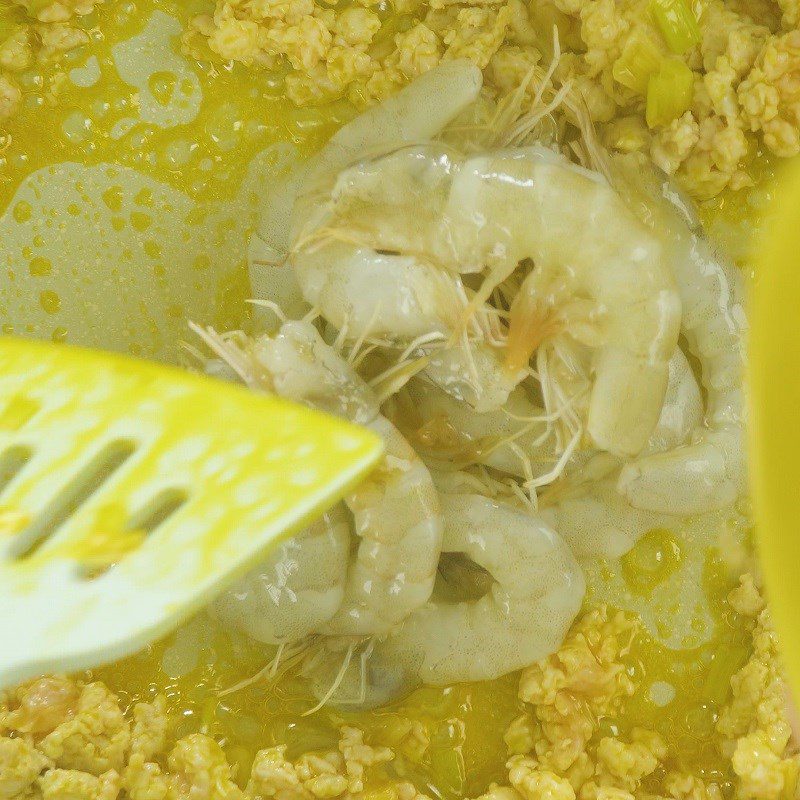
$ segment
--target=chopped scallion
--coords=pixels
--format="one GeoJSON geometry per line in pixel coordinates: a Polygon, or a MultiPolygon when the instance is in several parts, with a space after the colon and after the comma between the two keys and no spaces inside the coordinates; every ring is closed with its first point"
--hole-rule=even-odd
{"type": "Polygon", "coordinates": [[[652,15],[670,50],[676,54],[683,55],[700,42],[701,36],[699,25],[689,4],[688,0],[651,0],[649,7],[652,15]]]}
{"type": "Polygon", "coordinates": [[[671,57],[663,60],[659,70],[651,75],[647,88],[646,117],[647,124],[651,129],[668,124],[688,110],[692,102],[694,82],[694,73],[680,58],[671,57]]]}

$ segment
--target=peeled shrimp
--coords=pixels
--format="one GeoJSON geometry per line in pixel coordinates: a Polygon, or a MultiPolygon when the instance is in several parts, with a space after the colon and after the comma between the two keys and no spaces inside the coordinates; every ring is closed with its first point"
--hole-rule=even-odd
{"type": "Polygon", "coordinates": [[[258,641],[273,644],[296,642],[321,629],[334,615],[342,604],[349,556],[350,533],[343,507],[336,506],[304,531],[276,545],[264,561],[216,599],[210,608],[212,615],[224,623],[235,627],[258,641]]]}
{"type": "MultiPolygon", "coordinates": [[[[437,348],[419,348],[419,352],[430,353],[426,370],[428,377],[457,399],[482,410],[500,407],[517,381],[524,377],[522,370],[517,377],[507,373],[490,342],[492,322],[486,321],[486,331],[474,325],[465,334],[473,338],[468,345],[453,342],[468,314],[469,296],[458,273],[444,269],[432,259],[399,249],[409,230],[408,221],[401,218],[415,213],[410,198],[426,209],[413,226],[424,227],[423,217],[437,217],[429,195],[442,192],[442,185],[449,186],[450,161],[434,146],[414,147],[341,171],[329,191],[329,203],[320,204],[325,213],[305,213],[302,198],[295,207],[295,242],[290,259],[306,300],[349,338],[377,337],[402,348],[415,341],[438,341],[437,348]],[[345,220],[355,219],[359,225],[366,223],[367,208],[388,212],[378,223],[383,236],[366,236],[362,242],[345,228],[345,220]],[[370,179],[385,168],[392,171],[402,185],[394,187],[386,175],[384,182],[370,179]],[[403,177],[392,164],[400,160],[413,175],[403,177]],[[397,239],[390,231],[400,231],[397,239]]],[[[430,241],[440,238],[431,232],[430,241]]]]}
{"type": "Polygon", "coordinates": [[[349,565],[342,603],[331,619],[317,633],[372,635],[385,633],[428,599],[432,590],[441,547],[442,525],[438,499],[429,471],[396,428],[380,414],[377,401],[369,387],[334,349],[323,341],[316,329],[307,322],[286,321],[274,336],[266,336],[226,354],[225,343],[217,346],[252,387],[269,389],[283,396],[367,426],[383,438],[386,447],[383,463],[344,500],[352,515],[359,544],[355,560],[349,565]]]}
{"type": "Polygon", "coordinates": [[[408,410],[404,416],[402,408],[398,415],[404,418],[400,425],[421,449],[432,458],[444,459],[463,464],[482,464],[523,479],[529,478],[533,462],[540,460],[551,461],[553,447],[544,448],[551,438],[544,411],[531,401],[521,386],[513,390],[502,408],[480,413],[424,378],[413,378],[404,390],[408,410]]]}
{"type": "MultiPolygon", "coordinates": [[[[635,507],[618,489],[619,462],[607,464],[607,475],[587,476],[585,471],[574,471],[570,477],[590,478],[586,482],[569,492],[543,513],[565,539],[579,559],[590,557],[617,558],[625,553],[647,532],[655,528],[668,526],[671,520],[666,515],[635,507]]],[[[703,408],[699,386],[690,366],[682,351],[678,349],[669,364],[669,382],[659,420],[643,452],[649,455],[670,451],[687,443],[692,433],[702,420],[703,408]]]]}
{"type": "Polygon", "coordinates": [[[515,263],[529,257],[535,265],[524,281],[511,307],[506,362],[512,371],[525,364],[541,342],[562,332],[594,349],[593,384],[589,401],[587,430],[597,448],[619,455],[635,455],[643,448],[658,419],[668,379],[668,363],[676,347],[680,318],[680,302],[660,245],[602,177],[574,165],[555,152],[542,147],[528,147],[481,156],[467,161],[454,180],[450,209],[464,223],[454,226],[457,249],[463,262],[483,261],[498,253],[515,263]]]}
{"type": "MultiPolygon", "coordinates": [[[[507,277],[527,258],[534,263],[512,305],[503,365],[486,384],[496,387],[486,398],[464,394],[461,364],[446,364],[430,377],[445,390],[483,412],[501,404],[526,373],[530,357],[542,342],[562,333],[593,348],[593,385],[589,401],[587,429],[597,447],[621,456],[638,455],[656,423],[667,382],[668,363],[677,343],[681,305],[661,245],[602,176],[574,165],[554,151],[538,146],[498,151],[466,159],[442,147],[420,146],[398,151],[341,172],[317,214],[305,213],[296,222],[295,268],[307,299],[338,327],[374,324],[404,340],[433,332],[454,334],[470,315],[458,300],[458,273],[487,269],[490,274],[507,277]],[[447,383],[452,374],[457,392],[447,383]]],[[[497,347],[483,347],[489,364],[499,365],[497,347]]]]}
{"type": "Polygon", "coordinates": [[[618,490],[636,507],[680,516],[702,513],[730,506],[746,489],[746,459],[744,447],[745,410],[743,396],[743,365],[746,324],[741,287],[733,271],[725,266],[697,227],[677,206],[678,200],[668,184],[663,184],[660,198],[650,189],[645,193],[648,209],[654,217],[656,227],[664,231],[670,261],[683,303],[682,332],[689,350],[699,360],[706,401],[704,420],[695,429],[690,443],[667,451],[642,457],[625,466],[619,477],[618,490]]]}
{"type": "Polygon", "coordinates": [[[297,169],[282,183],[279,190],[269,192],[261,211],[258,235],[278,258],[286,258],[291,247],[291,219],[295,204],[310,193],[319,181],[337,173],[353,162],[390,145],[429,140],[477,98],[481,85],[481,72],[468,61],[454,60],[427,72],[402,91],[362,114],[339,130],[316,157],[297,169]]]}
{"type": "MultiPolygon", "coordinates": [[[[441,328],[441,324],[431,325],[430,308],[439,293],[445,296],[438,305],[454,319],[465,306],[456,286],[441,279],[434,271],[419,267],[409,259],[333,242],[326,248],[293,247],[294,239],[305,238],[314,225],[321,224],[320,185],[332,180],[349,165],[386,148],[430,139],[477,98],[481,85],[481,73],[470,61],[454,60],[427,72],[399,93],[367,111],[340,129],[317,156],[295,170],[279,189],[266,193],[254,249],[258,258],[284,265],[292,250],[291,277],[273,267],[272,272],[297,309],[297,286],[306,302],[319,309],[324,317],[352,340],[362,339],[368,333],[406,341],[441,328]],[[418,300],[425,308],[414,306],[418,300]]],[[[274,283],[269,286],[269,295],[274,294],[274,283]]]]}
{"type": "MultiPolygon", "coordinates": [[[[350,532],[343,508],[338,504],[311,524],[308,528],[279,543],[262,562],[220,595],[209,607],[211,615],[257,640],[269,644],[282,644],[298,641],[315,632],[336,613],[343,599],[349,554],[350,532]]],[[[235,381],[243,379],[227,360],[217,358],[205,360],[204,372],[221,380],[235,381]]],[[[231,349],[220,341],[224,354],[231,349]]]]}
{"type": "Polygon", "coordinates": [[[463,553],[490,574],[493,580],[489,593],[478,600],[453,603],[433,603],[418,610],[406,620],[399,632],[390,639],[390,647],[404,662],[417,662],[423,683],[439,685],[460,681],[489,680],[541,659],[558,648],[581,605],[585,589],[583,576],[569,549],[555,532],[534,515],[476,494],[442,495],[442,510],[445,526],[443,548],[446,552],[463,553]]]}
{"type": "MultiPolygon", "coordinates": [[[[442,270],[440,265],[407,251],[408,225],[401,212],[410,210],[414,224],[434,234],[436,214],[429,202],[431,194],[444,192],[449,184],[447,150],[431,144],[415,145],[430,140],[479,96],[482,74],[468,61],[452,61],[429,71],[401,92],[342,127],[279,203],[273,203],[264,216],[262,236],[273,241],[285,237],[277,249],[286,248],[305,300],[320,311],[323,317],[353,340],[380,336],[403,347],[421,337],[446,341],[459,334],[470,302],[460,277],[442,270]],[[340,224],[340,214],[352,212],[361,219],[371,208],[393,209],[394,219],[379,221],[385,237],[396,231],[403,241],[356,239],[340,224]],[[391,164],[398,183],[387,181],[381,170],[391,164]],[[375,169],[370,166],[374,157],[383,155],[375,169]],[[383,202],[375,203],[375,192],[381,193],[383,202]],[[294,196],[290,223],[288,206],[294,196]]],[[[474,340],[467,346],[436,347],[427,371],[446,391],[482,410],[499,407],[522,375],[510,376],[492,349],[492,320],[465,333],[474,340]]],[[[437,240],[436,235],[427,235],[426,244],[437,240]]]]}
{"type": "MultiPolygon", "coordinates": [[[[351,666],[339,680],[335,703],[373,705],[382,703],[420,682],[431,685],[494,679],[547,656],[559,647],[581,606],[585,590],[583,572],[558,534],[538,517],[516,507],[473,493],[441,495],[444,524],[443,551],[462,554],[488,573],[491,581],[487,593],[478,599],[450,602],[436,598],[410,615],[401,626],[381,641],[373,643],[363,659],[351,666]]],[[[310,671],[320,693],[335,679],[328,653],[321,676],[313,671],[320,666],[315,662],[310,671]]]]}

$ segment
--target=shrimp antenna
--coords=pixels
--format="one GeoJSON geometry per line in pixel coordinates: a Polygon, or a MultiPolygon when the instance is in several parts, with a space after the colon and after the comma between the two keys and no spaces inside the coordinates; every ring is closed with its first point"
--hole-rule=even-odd
{"type": "Polygon", "coordinates": [[[346,313],[343,323],[336,336],[331,346],[336,353],[342,355],[344,344],[347,338],[349,330],[349,315],[346,313]]]}
{"type": "Polygon", "coordinates": [[[494,333],[487,318],[484,308],[494,291],[516,270],[517,263],[504,260],[491,267],[477,291],[468,303],[464,313],[464,322],[465,326],[473,317],[478,323],[479,327],[485,338],[491,337],[494,333]]]}
{"type": "Polygon", "coordinates": [[[550,471],[525,483],[528,488],[538,488],[547,485],[555,480],[562,475],[567,463],[572,456],[580,441],[583,432],[580,429],[575,432],[554,466],[550,471]]]}
{"type": "Polygon", "coordinates": [[[318,711],[326,705],[334,695],[342,682],[350,665],[356,644],[352,641],[348,647],[347,652],[339,670],[332,684],[322,699],[312,708],[302,713],[303,717],[312,715],[318,711]]]}
{"type": "Polygon", "coordinates": [[[377,396],[379,405],[381,405],[392,396],[402,389],[408,381],[421,371],[427,367],[430,362],[430,356],[425,355],[397,363],[369,382],[370,386],[377,396]]]}
{"type": "Polygon", "coordinates": [[[445,335],[440,332],[433,331],[421,335],[412,340],[401,353],[394,364],[368,382],[378,396],[380,404],[399,391],[412,378],[425,368],[430,363],[430,353],[434,348],[424,349],[435,343],[440,344],[446,341],[445,335]],[[421,355],[414,354],[421,351],[421,355]]]}
{"type": "Polygon", "coordinates": [[[288,665],[311,646],[300,641],[293,647],[285,642],[279,645],[274,657],[260,670],[252,676],[216,693],[221,698],[240,691],[253,685],[264,679],[271,683],[275,679],[285,651],[290,648],[286,661],[288,665]]]}
{"type": "Polygon", "coordinates": [[[278,303],[270,300],[257,298],[251,298],[244,301],[248,304],[269,309],[275,314],[281,323],[284,323],[288,321],[288,317],[278,303]]]}
{"type": "Polygon", "coordinates": [[[360,677],[359,684],[358,705],[363,704],[366,698],[367,668],[367,663],[373,652],[375,643],[375,639],[370,639],[369,643],[359,657],[360,665],[360,677]]]}
{"type": "Polygon", "coordinates": [[[505,99],[495,117],[494,124],[501,126],[496,138],[496,143],[505,146],[522,142],[544,118],[551,115],[563,103],[569,93],[571,86],[567,84],[556,92],[553,86],[553,78],[561,57],[561,53],[558,29],[553,26],[553,55],[547,70],[543,71],[537,66],[532,67],[519,87],[505,99]],[[530,110],[519,116],[519,109],[529,84],[534,77],[538,77],[536,90],[531,102],[530,110]],[[547,104],[543,105],[544,94],[549,91],[555,95],[547,104]],[[509,122],[501,125],[501,119],[511,117],[509,122]]]}
{"type": "Polygon", "coordinates": [[[200,365],[204,365],[208,360],[197,347],[185,341],[181,340],[179,344],[180,349],[186,353],[200,365]]]}
{"type": "Polygon", "coordinates": [[[381,306],[380,300],[375,306],[372,316],[355,341],[347,359],[348,363],[353,364],[358,356],[360,350],[364,344],[371,330],[375,324],[380,314],[381,306]]]}
{"type": "Polygon", "coordinates": [[[361,350],[351,362],[352,367],[357,371],[366,357],[368,356],[380,347],[380,345],[371,343],[361,349],[361,350]]]}
{"type": "Polygon", "coordinates": [[[311,324],[315,322],[321,315],[321,311],[318,307],[314,306],[304,315],[300,321],[307,324],[311,324]]]}
{"type": "Polygon", "coordinates": [[[248,357],[241,348],[231,343],[229,339],[220,334],[212,327],[203,328],[190,320],[189,326],[192,331],[202,339],[209,349],[226,362],[239,376],[249,386],[255,385],[256,381],[253,371],[251,370],[248,357]]]}

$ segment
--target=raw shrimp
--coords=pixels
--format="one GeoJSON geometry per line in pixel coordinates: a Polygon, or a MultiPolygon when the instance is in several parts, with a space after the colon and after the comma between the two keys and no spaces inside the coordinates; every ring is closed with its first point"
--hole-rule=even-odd
{"type": "MultiPolygon", "coordinates": [[[[398,628],[381,641],[373,642],[358,662],[338,676],[338,690],[331,695],[337,704],[377,705],[420,682],[431,685],[494,679],[547,656],[559,647],[581,606],[585,591],[583,574],[566,543],[542,519],[522,509],[473,493],[441,494],[444,529],[443,551],[462,554],[488,573],[488,592],[478,599],[452,602],[437,598],[412,613],[398,628]]],[[[318,693],[322,694],[337,679],[328,651],[325,659],[314,659],[308,669],[318,693]]]]}
{"type": "Polygon", "coordinates": [[[347,418],[370,428],[385,440],[384,463],[345,499],[360,541],[355,561],[349,565],[342,604],[319,633],[366,635],[384,634],[428,599],[432,590],[441,547],[442,525],[438,498],[429,471],[395,427],[380,414],[377,401],[369,387],[334,349],[325,343],[311,323],[293,321],[285,322],[273,337],[265,336],[243,345],[211,339],[222,357],[228,360],[250,386],[272,390],[283,396],[347,418]]]}
{"type": "MultiPolygon", "coordinates": [[[[570,545],[579,559],[590,557],[616,558],[624,554],[647,532],[655,528],[668,526],[671,520],[665,515],[633,506],[617,487],[619,461],[605,464],[607,470],[605,476],[596,467],[592,476],[588,468],[573,470],[564,482],[568,485],[571,480],[582,479],[582,483],[558,498],[557,502],[542,512],[570,545]]],[[[666,452],[687,443],[692,433],[702,420],[703,408],[699,385],[685,356],[679,348],[670,362],[668,387],[659,420],[643,452],[649,455],[666,452]]]]}
{"type": "Polygon", "coordinates": [[[269,239],[276,252],[286,249],[305,300],[320,311],[323,317],[353,340],[379,336],[402,347],[420,339],[439,342],[426,370],[446,391],[482,410],[499,407],[524,373],[510,377],[491,345],[497,330],[494,320],[474,315],[470,330],[463,330],[471,301],[458,274],[443,270],[440,265],[379,240],[358,242],[338,221],[336,203],[355,204],[357,217],[374,206],[394,208],[393,219],[379,221],[385,237],[394,229],[407,246],[408,218],[400,220],[407,211],[418,227],[427,226],[427,240],[436,240],[436,210],[429,201],[437,192],[444,203],[449,182],[447,149],[430,143],[416,146],[415,142],[427,142],[477,98],[481,87],[481,73],[467,61],[452,61],[435,68],[394,96],[342,128],[281,197],[271,203],[262,219],[262,238],[269,239]],[[391,164],[399,185],[388,182],[382,172],[391,164]],[[450,340],[463,334],[475,341],[454,345],[450,340]],[[385,191],[384,203],[376,204],[371,194],[385,191]],[[377,170],[370,167],[372,158],[393,151],[379,160],[377,170]],[[414,196],[423,204],[414,206],[414,196]]]}
{"type": "Polygon", "coordinates": [[[521,368],[544,340],[562,333],[593,348],[593,385],[589,402],[587,430],[596,447],[621,456],[635,455],[643,448],[658,419],[668,380],[668,363],[676,347],[680,320],[680,302],[660,245],[601,176],[574,165],[550,149],[534,146],[485,155],[467,161],[454,180],[450,204],[457,249],[463,262],[484,261],[497,253],[514,263],[529,257],[535,265],[524,281],[511,308],[506,363],[511,371],[521,368]]]}
{"type": "MultiPolygon", "coordinates": [[[[316,218],[319,213],[315,203],[321,182],[332,179],[351,163],[386,147],[430,139],[477,97],[481,84],[481,73],[469,62],[457,60],[431,70],[401,92],[361,115],[338,131],[318,155],[296,168],[280,185],[265,192],[257,235],[251,244],[252,262],[264,261],[274,265],[270,269],[269,298],[283,303],[288,296],[294,309],[298,308],[297,296],[300,290],[307,301],[321,310],[326,319],[355,340],[369,332],[380,334],[389,331],[395,336],[415,337],[422,331],[429,333],[431,329],[423,323],[407,331],[403,320],[412,314],[391,315],[395,297],[406,298],[415,279],[423,284],[421,295],[432,296],[430,281],[434,281],[447,293],[449,287],[423,270],[417,276],[408,260],[382,256],[370,250],[353,252],[351,247],[333,246],[325,251],[320,262],[312,258],[287,261],[292,247],[292,229],[309,216],[316,218]],[[357,301],[346,303],[333,290],[327,291],[319,285],[336,285],[339,276],[349,276],[349,282],[359,281],[369,289],[362,305],[357,301]],[[379,307],[385,324],[372,329],[379,307]],[[277,296],[274,287],[276,279],[280,287],[277,296]]],[[[448,299],[451,304],[458,301],[451,288],[448,299]]],[[[268,287],[260,280],[259,291],[264,294],[268,287]]]]}
{"type": "Polygon", "coordinates": [[[360,163],[339,173],[327,196],[329,201],[304,214],[301,202],[296,206],[295,243],[290,259],[305,297],[329,322],[352,338],[381,338],[402,348],[413,342],[437,342],[436,348],[419,348],[418,352],[429,353],[426,374],[452,396],[482,411],[499,407],[525,372],[509,375],[490,339],[496,332],[493,320],[476,317],[468,324],[470,296],[457,272],[444,268],[437,257],[421,257],[418,239],[435,242],[446,237],[437,235],[437,220],[449,186],[451,161],[440,147],[424,145],[403,149],[365,164],[360,163]],[[379,234],[360,237],[356,230],[347,230],[350,219],[364,227],[377,208],[379,234]],[[413,232],[427,228],[427,236],[413,232]],[[472,341],[456,341],[462,334],[472,341]],[[408,219],[415,219],[415,225],[409,229],[408,219]],[[414,205],[426,210],[415,214],[414,205]],[[385,170],[382,181],[377,176],[385,170]]]}
{"type": "MultiPolygon", "coordinates": [[[[256,640],[271,644],[281,644],[299,641],[314,632],[331,619],[343,601],[349,555],[350,531],[343,507],[337,505],[311,524],[308,528],[276,545],[266,559],[218,597],[209,608],[211,614],[227,624],[232,625],[256,640]]],[[[232,381],[241,380],[239,374],[224,359],[207,359],[204,364],[204,372],[219,379],[232,381]]]]}
{"type": "Polygon", "coordinates": [[[681,213],[680,199],[667,182],[640,190],[656,228],[663,230],[671,263],[683,304],[682,331],[690,352],[699,360],[706,399],[705,418],[694,430],[691,443],[664,452],[644,456],[625,466],[619,477],[619,490],[635,507],[675,515],[697,514],[730,506],[746,489],[746,459],[744,445],[745,410],[743,396],[743,366],[746,325],[741,284],[732,270],[723,264],[688,211],[681,213]]]}
{"type": "Polygon", "coordinates": [[[321,629],[334,615],[342,604],[349,557],[350,531],[343,507],[337,505],[304,531],[276,545],[266,560],[218,597],[210,608],[212,615],[228,625],[232,625],[256,640],[272,644],[296,642],[321,629]]]}
{"type": "MultiPolygon", "coordinates": [[[[576,166],[554,151],[538,146],[497,151],[466,159],[442,146],[422,145],[400,150],[341,172],[321,205],[297,218],[293,261],[305,296],[339,327],[374,324],[404,341],[433,332],[455,334],[465,325],[475,298],[459,305],[455,281],[459,273],[487,271],[495,285],[528,259],[534,264],[512,303],[507,340],[494,342],[503,346],[503,366],[481,385],[493,387],[486,397],[466,396],[459,368],[446,362],[437,374],[426,371],[440,387],[483,412],[500,406],[526,373],[530,357],[541,343],[561,333],[593,348],[593,379],[586,426],[596,446],[620,456],[635,456],[644,446],[658,418],[668,376],[668,363],[677,343],[681,306],[661,245],[602,176],[576,166]],[[447,383],[452,373],[458,392],[447,383]]],[[[488,363],[498,365],[498,347],[491,347],[488,363]]]]}
{"type": "Polygon", "coordinates": [[[406,663],[417,662],[423,683],[439,685],[460,681],[489,680],[539,660],[558,648],[581,605],[585,589],[583,576],[568,547],[555,532],[534,515],[476,494],[441,495],[442,511],[445,524],[443,551],[464,554],[492,576],[493,582],[488,594],[478,600],[453,603],[433,603],[416,611],[389,640],[389,647],[406,663]]]}
{"type": "Polygon", "coordinates": [[[457,400],[424,377],[416,377],[409,382],[398,402],[398,424],[415,445],[431,458],[450,461],[458,465],[481,464],[523,479],[531,477],[534,463],[551,464],[554,451],[550,427],[544,411],[529,400],[522,386],[517,387],[512,391],[503,407],[483,413],[477,412],[466,404],[457,400]]]}
{"type": "Polygon", "coordinates": [[[261,240],[269,246],[273,257],[285,260],[291,248],[292,216],[295,204],[311,193],[319,182],[333,176],[350,164],[385,147],[427,140],[434,136],[477,98],[481,85],[481,72],[468,61],[455,60],[429,71],[399,93],[365,112],[339,130],[318,155],[296,169],[278,188],[267,193],[261,211],[258,233],[261,240]]]}

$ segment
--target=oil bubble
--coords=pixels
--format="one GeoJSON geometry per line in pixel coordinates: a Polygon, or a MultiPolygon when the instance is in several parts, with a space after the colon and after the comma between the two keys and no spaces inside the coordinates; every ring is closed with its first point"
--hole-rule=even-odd
{"type": "Polygon", "coordinates": [[[61,297],[53,291],[49,290],[46,290],[40,293],[40,305],[45,312],[49,314],[55,314],[59,312],[61,308],[61,297]]]}
{"type": "Polygon", "coordinates": [[[36,277],[42,277],[49,276],[52,272],[52,263],[47,259],[43,257],[34,257],[29,263],[29,274],[36,277]]]}

